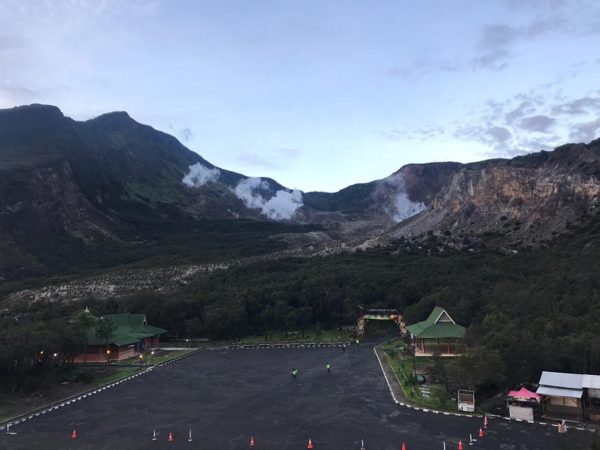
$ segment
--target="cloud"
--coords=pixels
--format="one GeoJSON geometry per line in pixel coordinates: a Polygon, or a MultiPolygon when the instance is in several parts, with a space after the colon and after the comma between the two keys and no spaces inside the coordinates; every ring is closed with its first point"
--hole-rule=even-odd
{"type": "Polygon", "coordinates": [[[280,165],[275,163],[272,159],[268,159],[256,153],[244,153],[244,154],[237,155],[235,159],[246,166],[257,167],[265,169],[276,169],[280,168],[280,165]]]}
{"type": "Polygon", "coordinates": [[[457,127],[454,131],[453,136],[461,140],[470,141],[478,141],[492,148],[497,149],[506,148],[510,143],[513,137],[512,133],[508,128],[496,125],[487,126],[485,125],[478,124],[474,125],[464,125],[457,127]]]}
{"type": "Polygon", "coordinates": [[[220,175],[220,170],[216,168],[208,168],[200,163],[196,163],[189,166],[189,171],[183,178],[181,182],[188,186],[197,188],[204,185],[209,182],[216,182],[220,175]]]}
{"type": "Polygon", "coordinates": [[[301,154],[302,153],[300,149],[296,148],[279,148],[276,152],[288,159],[294,159],[298,158],[301,154]]]}
{"type": "Polygon", "coordinates": [[[39,98],[38,92],[21,86],[9,85],[4,84],[0,80],[0,108],[8,107],[36,102],[39,98]]]}
{"type": "Polygon", "coordinates": [[[587,96],[576,99],[555,105],[551,110],[553,115],[565,114],[574,115],[592,113],[600,113],[600,97],[595,97],[587,96]]]}
{"type": "Polygon", "coordinates": [[[63,95],[80,96],[84,98],[99,85],[105,85],[107,79],[116,76],[106,62],[134,40],[136,35],[131,31],[139,23],[158,12],[158,2],[149,0],[58,0],[33,2],[17,0],[2,0],[0,4],[0,65],[2,72],[0,79],[0,107],[4,107],[30,103],[35,101],[54,102],[63,95]],[[88,81],[92,85],[85,92],[73,93],[88,81]],[[103,71],[93,70],[94,64],[102,58],[103,71]]]}
{"type": "Polygon", "coordinates": [[[513,109],[505,115],[505,119],[507,123],[511,124],[515,121],[522,118],[527,115],[532,113],[535,111],[535,107],[532,101],[526,100],[528,101],[522,101],[517,107],[513,109]]]}
{"type": "Polygon", "coordinates": [[[485,70],[500,71],[508,67],[510,60],[513,55],[506,49],[497,49],[472,58],[469,65],[472,70],[485,70]]]}
{"type": "Polygon", "coordinates": [[[387,75],[408,78],[417,78],[432,72],[493,71],[502,71],[511,65],[518,57],[518,46],[523,43],[555,36],[563,38],[576,38],[593,35],[600,33],[600,7],[598,2],[581,0],[574,2],[568,2],[560,0],[516,0],[507,4],[513,10],[514,22],[525,22],[514,26],[513,22],[492,24],[481,27],[469,56],[458,56],[448,57],[443,55],[421,56],[412,63],[401,67],[393,67],[387,71],[387,75]],[[527,17],[525,21],[520,20],[526,13],[527,17]]]}
{"type": "Polygon", "coordinates": [[[592,141],[600,136],[600,118],[592,121],[575,125],[569,135],[571,140],[577,142],[582,142],[586,143],[592,141]]]}
{"type": "Polygon", "coordinates": [[[274,169],[289,168],[292,161],[297,159],[301,153],[300,149],[292,148],[280,148],[259,154],[260,153],[245,153],[237,155],[235,159],[239,162],[247,166],[265,169],[274,169]]]}
{"type": "Polygon", "coordinates": [[[410,140],[419,140],[424,141],[444,135],[446,131],[446,128],[437,124],[428,124],[421,127],[412,128],[394,129],[387,131],[383,131],[380,133],[383,138],[393,141],[410,140]]]}
{"type": "Polygon", "coordinates": [[[233,191],[238,198],[243,201],[246,206],[251,209],[260,209],[263,215],[274,220],[286,220],[291,218],[299,208],[303,206],[303,199],[301,191],[297,190],[279,190],[267,200],[262,194],[268,195],[270,191],[269,183],[265,180],[255,177],[251,177],[242,180],[238,183],[233,191]]]}
{"type": "Polygon", "coordinates": [[[555,119],[544,115],[536,115],[532,116],[523,118],[520,122],[520,127],[525,130],[544,133],[548,131],[553,127],[556,121],[555,119]]]}
{"type": "Polygon", "coordinates": [[[484,49],[493,49],[505,47],[518,38],[519,33],[517,29],[511,26],[503,24],[497,24],[485,26],[481,29],[478,46],[484,49]]]}
{"type": "Polygon", "coordinates": [[[512,138],[512,133],[506,128],[497,126],[493,126],[486,130],[486,134],[495,142],[499,144],[504,144],[512,138]]]}
{"type": "Polygon", "coordinates": [[[559,85],[551,84],[544,84],[501,101],[489,101],[478,112],[469,114],[469,119],[457,123],[454,128],[448,130],[449,135],[461,140],[480,142],[490,149],[485,157],[511,157],[519,154],[553,148],[568,141],[589,142],[600,135],[598,128],[598,115],[600,111],[600,91],[592,91],[581,97],[571,98],[565,97],[559,85]]]}
{"type": "Polygon", "coordinates": [[[184,142],[188,142],[192,140],[194,138],[194,134],[191,129],[192,128],[187,127],[182,129],[176,129],[173,125],[169,125],[169,127],[173,132],[180,140],[184,142]]]}

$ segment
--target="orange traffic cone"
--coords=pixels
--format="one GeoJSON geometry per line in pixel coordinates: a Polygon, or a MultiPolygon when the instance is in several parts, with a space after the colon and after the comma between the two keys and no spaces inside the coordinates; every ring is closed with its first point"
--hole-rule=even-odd
{"type": "Polygon", "coordinates": [[[250,447],[254,447],[255,445],[254,437],[252,436],[251,435],[250,443],[250,447]]]}
{"type": "Polygon", "coordinates": [[[168,442],[173,442],[174,440],[174,436],[172,432],[169,432],[168,437],[168,442]]]}
{"type": "Polygon", "coordinates": [[[404,442],[402,444],[402,449],[400,450],[406,450],[406,446],[404,442]]]}
{"type": "Polygon", "coordinates": [[[76,438],[77,440],[77,434],[76,430],[73,430],[72,434],[71,435],[71,439],[75,440],[76,438]]]}
{"type": "Polygon", "coordinates": [[[484,432],[482,428],[480,428],[479,433],[479,438],[483,438],[485,436],[484,432]]]}
{"type": "Polygon", "coordinates": [[[459,440],[458,446],[458,450],[464,450],[463,444],[461,440],[459,440]]]}
{"type": "Polygon", "coordinates": [[[307,449],[313,449],[314,447],[311,439],[309,438],[308,442],[307,449]]]}

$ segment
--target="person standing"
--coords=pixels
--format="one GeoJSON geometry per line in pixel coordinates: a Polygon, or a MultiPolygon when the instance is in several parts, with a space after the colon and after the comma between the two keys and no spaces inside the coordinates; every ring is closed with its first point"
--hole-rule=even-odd
{"type": "Polygon", "coordinates": [[[331,367],[330,363],[327,363],[326,366],[327,372],[330,373],[330,369],[331,367]]]}
{"type": "Polygon", "coordinates": [[[293,368],[291,372],[293,381],[297,381],[298,370],[295,368],[293,368]]]}

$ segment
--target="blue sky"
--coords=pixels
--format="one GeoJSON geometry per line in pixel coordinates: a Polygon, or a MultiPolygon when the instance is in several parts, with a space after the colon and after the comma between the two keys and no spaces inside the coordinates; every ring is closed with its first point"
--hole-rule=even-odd
{"type": "Polygon", "coordinates": [[[600,137],[600,2],[545,0],[431,0],[427,1],[289,0],[191,1],[175,0],[0,0],[0,108],[31,103],[57,104],[67,116],[83,120],[108,111],[125,110],[137,120],[174,135],[213,164],[251,176],[272,177],[287,186],[301,189],[333,191],[354,183],[385,177],[406,163],[452,160],[466,162],[493,157],[506,157],[600,137]]]}

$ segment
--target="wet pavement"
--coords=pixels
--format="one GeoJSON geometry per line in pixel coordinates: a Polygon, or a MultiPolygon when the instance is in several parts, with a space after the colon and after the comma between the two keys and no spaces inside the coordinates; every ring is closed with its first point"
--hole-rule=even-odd
{"type": "Polygon", "coordinates": [[[444,441],[448,450],[457,449],[459,438],[469,448],[513,450],[530,449],[557,449],[565,447],[554,427],[492,419],[484,437],[471,448],[468,444],[469,434],[477,435],[482,419],[450,416],[417,411],[397,406],[393,401],[372,348],[366,345],[349,349],[345,353],[336,348],[314,349],[272,349],[203,351],[89,397],[13,427],[14,435],[0,434],[0,449],[180,449],[233,450],[250,448],[250,437],[254,436],[256,449],[302,450],[310,437],[315,449],[347,450],[360,449],[362,439],[367,450],[400,450],[404,441],[408,450],[443,449],[444,441]],[[291,368],[299,369],[298,381],[292,381],[291,368]],[[71,440],[72,430],[77,430],[77,440],[71,440]],[[169,432],[173,433],[174,442],[167,442],[169,432]],[[157,441],[152,441],[153,429],[157,431],[157,441]],[[331,373],[327,373],[326,365],[331,362],[331,373]],[[189,429],[192,433],[192,442],[188,442],[189,429]]]}

